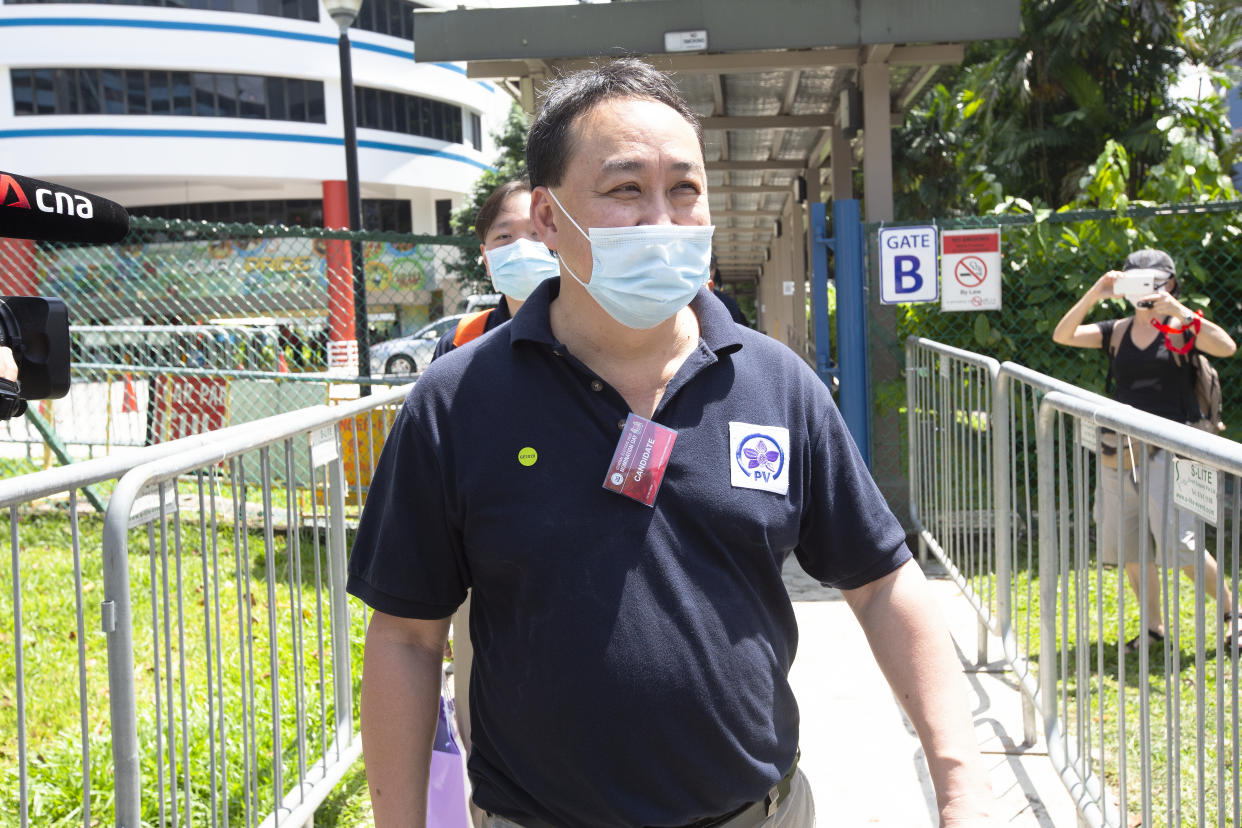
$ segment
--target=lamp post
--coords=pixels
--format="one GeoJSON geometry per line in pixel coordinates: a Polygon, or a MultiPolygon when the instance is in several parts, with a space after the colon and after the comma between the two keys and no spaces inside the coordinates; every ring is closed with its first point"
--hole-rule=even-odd
{"type": "MultiPolygon", "coordinates": [[[[357,149],[355,96],[352,75],[351,49],[348,33],[362,6],[363,0],[327,0],[326,7],[329,14],[340,28],[339,51],[346,162],[346,180],[350,231],[362,231],[361,201],[357,149]]],[[[350,246],[353,280],[354,325],[358,356],[358,374],[360,378],[370,379],[369,340],[367,320],[365,272],[361,241],[351,240],[350,246]]],[[[362,383],[360,393],[364,396],[370,393],[370,384],[362,383]]]]}

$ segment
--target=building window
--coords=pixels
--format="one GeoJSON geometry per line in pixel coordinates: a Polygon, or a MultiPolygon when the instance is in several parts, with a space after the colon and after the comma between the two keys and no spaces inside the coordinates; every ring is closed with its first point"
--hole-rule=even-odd
{"type": "Polygon", "coordinates": [[[217,73],[130,69],[14,69],[10,71],[15,115],[79,114],[188,115],[207,117],[233,117],[325,123],[324,88],[322,83],[300,79],[217,73]]]}
{"type": "Polygon", "coordinates": [[[470,137],[472,145],[476,151],[482,151],[482,130],[481,117],[478,113],[470,112],[470,129],[471,133],[470,137]]]}
{"type": "MultiPolygon", "coordinates": [[[[319,199],[209,202],[131,207],[127,210],[131,215],[180,220],[314,227],[323,227],[323,205],[319,199]]],[[[366,230],[407,233],[412,233],[412,213],[409,200],[401,199],[362,199],[363,226],[366,230]]]]}
{"type": "Polygon", "coordinates": [[[360,29],[413,41],[413,9],[418,8],[427,8],[427,4],[402,0],[367,0],[363,5],[353,26],[360,29]]]}
{"type": "MultiPolygon", "coordinates": [[[[397,132],[425,137],[452,143],[463,143],[463,109],[457,105],[384,90],[362,87],[356,89],[355,106],[358,127],[397,132]]],[[[481,141],[475,147],[481,149],[481,141]]]]}
{"type": "Polygon", "coordinates": [[[448,236],[452,235],[451,217],[452,217],[452,202],[448,199],[437,199],[435,203],[436,229],[436,235],[441,236],[448,236]]]}
{"type": "MultiPolygon", "coordinates": [[[[318,0],[103,0],[111,4],[184,8],[257,14],[312,21],[319,21],[319,7],[318,0]]],[[[83,3],[98,4],[101,0],[5,0],[5,5],[57,3],[83,3]]]]}

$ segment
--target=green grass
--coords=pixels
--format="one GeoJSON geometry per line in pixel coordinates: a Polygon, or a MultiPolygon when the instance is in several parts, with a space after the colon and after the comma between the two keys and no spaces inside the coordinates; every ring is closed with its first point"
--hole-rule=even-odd
{"type": "MultiPolygon", "coordinates": [[[[1194,658],[1195,592],[1192,580],[1179,575],[1177,586],[1181,646],[1179,653],[1170,652],[1167,665],[1161,645],[1151,645],[1149,671],[1141,675],[1139,654],[1126,654],[1124,674],[1119,671],[1118,639],[1125,641],[1141,630],[1137,598],[1126,583],[1119,593],[1118,570],[1109,566],[1098,572],[1093,559],[1088,569],[1058,588],[1058,598],[1069,628],[1057,624],[1055,657],[1066,678],[1058,689],[1058,708],[1071,744],[1080,732],[1088,739],[1092,772],[1099,774],[1111,792],[1110,803],[1115,818],[1124,762],[1127,809],[1133,819],[1142,807],[1142,754],[1140,692],[1145,683],[1149,695],[1150,763],[1153,826],[1198,826],[1196,801],[1203,789],[1208,823],[1217,825],[1216,808],[1223,799],[1226,810],[1232,807],[1232,739],[1236,697],[1231,676],[1232,664],[1226,657],[1221,671],[1217,664],[1216,603],[1208,597],[1205,610],[1205,667],[1200,679],[1194,658]],[[1180,718],[1180,742],[1174,755],[1169,753],[1165,725],[1173,709],[1180,718]],[[1216,773],[1219,737],[1223,742],[1226,788],[1219,791],[1216,773]],[[1172,795],[1181,796],[1181,821],[1170,820],[1166,811],[1172,795]],[[1124,633],[1116,635],[1119,594],[1124,594],[1124,633]],[[1204,753],[1205,778],[1200,779],[1197,767],[1199,749],[1204,753]],[[1083,658],[1087,684],[1080,686],[1079,656],[1083,658]],[[1202,684],[1205,704],[1197,709],[1196,688],[1202,684]],[[1217,710],[1217,689],[1224,691],[1225,708],[1217,710]],[[1122,734],[1122,690],[1125,695],[1125,738],[1122,734]]],[[[1039,640],[1039,572],[1017,571],[1012,589],[1014,629],[1019,647],[1025,649],[1036,674],[1048,664],[1039,640]]],[[[991,576],[976,577],[972,584],[977,591],[984,581],[991,588],[991,576]]],[[[1228,814],[1220,825],[1234,825],[1228,814]]]]}
{"type": "MultiPolygon", "coordinates": [[[[216,762],[228,772],[217,776],[217,808],[228,808],[231,824],[264,817],[273,802],[271,677],[273,655],[281,687],[278,715],[283,737],[281,764],[286,790],[297,775],[298,753],[294,740],[299,720],[307,727],[306,762],[311,763],[320,755],[321,722],[332,722],[333,706],[325,544],[320,536],[320,582],[316,583],[313,532],[276,530],[269,553],[260,521],[248,519],[247,531],[228,523],[202,525],[189,513],[182,515],[179,558],[172,523],[131,530],[129,555],[144,822],[160,824],[159,772],[165,773],[164,806],[170,809],[173,797],[185,814],[183,751],[188,750],[190,775],[189,824],[211,824],[211,744],[216,744],[216,762]],[[302,635],[303,709],[296,706],[294,631],[302,635]],[[319,666],[315,642],[321,617],[325,632],[324,703],[320,703],[319,666]],[[157,698],[165,718],[161,729],[154,720],[157,698]],[[256,768],[242,760],[246,750],[260,759],[256,768]],[[278,626],[274,646],[268,633],[271,618],[278,626]],[[163,761],[158,761],[157,741],[162,741],[163,761]],[[204,545],[209,569],[203,573],[204,545]],[[187,664],[184,682],[179,663],[187,664]]],[[[78,515],[84,623],[79,633],[75,607],[71,520],[63,502],[26,511],[20,517],[22,630],[30,823],[49,826],[81,824],[84,802],[91,810],[91,823],[112,822],[113,776],[109,724],[106,638],[99,628],[102,593],[102,517],[88,513],[78,515]],[[90,795],[83,797],[79,656],[84,664],[90,795]]],[[[0,825],[20,824],[12,565],[0,568],[0,647],[10,655],[0,663],[0,825]]],[[[358,696],[363,633],[361,607],[351,600],[352,706],[358,696]]],[[[349,825],[362,810],[354,800],[333,798],[340,822],[317,819],[319,825],[349,825]]],[[[193,478],[178,483],[182,502],[199,491],[193,478]]],[[[231,503],[232,490],[217,485],[218,503],[231,503]]],[[[277,489],[272,496],[275,511],[282,512],[285,493],[277,489]]],[[[355,768],[342,791],[358,786],[355,768]]],[[[250,488],[243,498],[249,503],[261,502],[250,488]]]]}

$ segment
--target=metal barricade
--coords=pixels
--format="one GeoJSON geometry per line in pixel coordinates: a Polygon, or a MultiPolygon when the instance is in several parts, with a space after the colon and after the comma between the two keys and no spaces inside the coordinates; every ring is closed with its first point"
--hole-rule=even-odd
{"type": "MultiPolygon", "coordinates": [[[[82,458],[169,440],[191,433],[205,432],[329,402],[341,386],[357,386],[360,378],[327,374],[116,364],[73,363],[73,384],[66,398],[33,403],[59,442],[75,457],[82,458]]],[[[0,422],[0,454],[19,456],[31,453],[30,446],[42,446],[49,438],[26,417],[0,422]]],[[[360,381],[374,389],[408,384],[410,377],[378,378],[360,381]]]]}
{"type": "Polygon", "coordinates": [[[987,630],[1000,635],[1005,661],[1021,686],[1026,744],[1037,741],[1035,709],[1041,713],[1050,757],[1079,808],[1081,825],[1239,825],[1237,651],[1220,646],[1235,630],[1207,595],[1237,594],[1240,445],[1177,425],[1015,364],[1004,363],[927,340],[907,340],[907,394],[912,515],[922,547],[943,563],[980,614],[978,659],[984,662],[987,630]],[[1171,568],[1136,565],[1133,590],[1125,570],[1104,556],[1101,519],[1094,512],[1106,488],[1120,505],[1123,475],[1130,475],[1136,505],[1112,519],[1117,531],[1135,531],[1143,561],[1156,561],[1155,536],[1171,549],[1184,529],[1195,533],[1187,580],[1171,568]],[[1217,481],[1218,495],[1204,496],[1199,519],[1181,529],[1167,516],[1186,512],[1169,508],[1174,473],[1191,474],[1190,460],[1200,477],[1217,481]],[[1132,443],[1134,471],[1103,466],[1097,431],[1102,424],[1132,443]],[[1168,621],[1166,640],[1126,653],[1126,643],[1150,627],[1156,597],[1168,621]],[[1063,422],[1047,425],[1049,406],[1063,422]],[[1160,506],[1146,506],[1149,491],[1160,506]]]}
{"type": "Polygon", "coordinates": [[[344,584],[347,523],[355,519],[387,428],[409,385],[342,405],[317,407],[0,482],[0,502],[10,535],[10,581],[0,598],[0,641],[12,646],[12,664],[0,660],[0,767],[13,784],[0,787],[0,808],[16,825],[99,825],[114,811],[116,825],[302,825],[359,753],[353,703],[364,613],[346,607],[344,584]],[[109,500],[108,513],[101,517],[85,501],[109,500]],[[90,616],[98,601],[103,637],[90,616]]]}
{"type": "Polygon", "coordinates": [[[1036,665],[1027,656],[1037,652],[1040,604],[1036,593],[1038,566],[1035,445],[1039,403],[1048,392],[1059,391],[1109,405],[1108,399],[1011,362],[1000,364],[995,395],[994,424],[996,447],[996,482],[995,515],[998,558],[996,593],[999,618],[999,634],[1007,663],[1013,671],[1023,692],[1024,743],[1031,746],[1038,739],[1035,714],[1039,699],[1036,665]]]}
{"type": "Polygon", "coordinates": [[[1040,404],[1037,434],[1040,604],[1039,669],[1040,705],[1051,756],[1090,826],[1239,824],[1238,739],[1238,652],[1226,639],[1237,640],[1237,616],[1226,622],[1217,602],[1209,605],[1207,593],[1237,595],[1241,507],[1242,445],[1110,401],[1053,391],[1040,404]],[[1128,530],[1139,537],[1131,589],[1128,568],[1111,563],[1117,545],[1103,536],[1114,529],[1119,537],[1128,530]],[[1184,541],[1189,583],[1171,566],[1157,565],[1162,549],[1171,557],[1184,541]],[[1112,432],[1122,455],[1114,467],[1103,464],[1102,428],[1112,432]],[[1153,614],[1156,597],[1166,624],[1164,640],[1148,643],[1145,631],[1160,626],[1153,614]],[[1133,636],[1139,644],[1131,653],[1125,642],[1133,636]]]}
{"type": "Polygon", "coordinates": [[[1005,556],[998,556],[994,523],[997,471],[992,421],[995,378],[1000,368],[996,360],[914,337],[907,342],[907,412],[911,517],[919,534],[920,554],[929,549],[947,569],[980,615],[977,661],[985,664],[988,626],[1000,635],[1005,618],[997,614],[996,579],[1007,580],[997,567],[1005,564],[1005,556]]]}

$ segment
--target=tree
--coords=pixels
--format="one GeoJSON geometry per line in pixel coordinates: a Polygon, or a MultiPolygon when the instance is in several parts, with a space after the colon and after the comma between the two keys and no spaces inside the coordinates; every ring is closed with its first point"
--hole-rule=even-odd
{"type": "Polygon", "coordinates": [[[1187,135],[1201,141],[1228,165],[1236,155],[1219,95],[1196,101],[1179,100],[1172,91],[1180,68],[1193,61],[1209,68],[1213,83],[1229,83],[1224,68],[1238,56],[1242,19],[1235,0],[1196,4],[1178,0],[1023,0],[1023,33],[1015,39],[973,45],[963,65],[930,90],[895,136],[895,169],[903,170],[897,182],[899,215],[905,218],[975,214],[995,207],[1002,193],[1054,208],[1075,202],[1085,174],[1111,141],[1123,148],[1129,158],[1124,195],[1136,199],[1151,173],[1187,135]],[[1182,131],[1174,141],[1170,136],[1175,127],[1182,131]]]}

